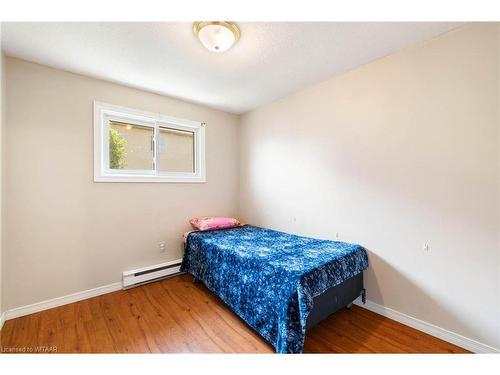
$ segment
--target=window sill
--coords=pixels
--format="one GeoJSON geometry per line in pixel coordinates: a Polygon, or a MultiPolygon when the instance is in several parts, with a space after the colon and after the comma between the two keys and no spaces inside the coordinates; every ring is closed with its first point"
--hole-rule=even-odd
{"type": "Polygon", "coordinates": [[[186,177],[164,176],[152,176],[130,175],[123,176],[109,175],[102,176],[94,176],[94,182],[125,182],[148,183],[152,182],[159,183],[206,183],[206,178],[198,176],[196,177],[186,177]]]}

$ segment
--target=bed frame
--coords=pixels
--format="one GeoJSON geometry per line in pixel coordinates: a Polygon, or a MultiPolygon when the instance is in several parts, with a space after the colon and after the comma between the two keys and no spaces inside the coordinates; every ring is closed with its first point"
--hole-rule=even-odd
{"type": "Polygon", "coordinates": [[[354,300],[361,296],[362,302],[366,303],[366,291],[363,286],[363,272],[362,272],[329,289],[323,293],[313,298],[314,304],[306,322],[306,329],[310,329],[329,316],[344,307],[350,308],[354,300]]]}

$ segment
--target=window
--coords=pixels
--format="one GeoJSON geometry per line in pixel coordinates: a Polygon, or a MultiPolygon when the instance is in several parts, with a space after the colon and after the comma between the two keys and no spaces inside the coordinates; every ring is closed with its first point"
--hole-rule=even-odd
{"type": "Polygon", "coordinates": [[[204,143],[204,123],[172,118],[158,114],[143,112],[102,103],[94,102],[94,181],[99,182],[205,182],[204,143]]]}

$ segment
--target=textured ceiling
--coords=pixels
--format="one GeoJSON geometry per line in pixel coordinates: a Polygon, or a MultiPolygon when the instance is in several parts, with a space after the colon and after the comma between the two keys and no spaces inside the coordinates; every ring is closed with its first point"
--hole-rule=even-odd
{"type": "Polygon", "coordinates": [[[2,23],[2,47],[6,54],[42,64],[202,104],[233,113],[242,113],[296,91],[304,87],[341,73],[406,47],[446,32],[461,25],[460,23],[314,23],[310,22],[292,23],[275,22],[271,23],[238,23],[241,30],[241,37],[238,43],[226,53],[216,54],[206,51],[192,34],[192,23],[2,23]]]}

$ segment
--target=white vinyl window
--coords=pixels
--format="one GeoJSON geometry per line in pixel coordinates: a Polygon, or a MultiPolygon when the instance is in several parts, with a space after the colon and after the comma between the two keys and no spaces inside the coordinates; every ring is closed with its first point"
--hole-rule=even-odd
{"type": "Polygon", "coordinates": [[[102,103],[94,102],[94,181],[99,182],[191,182],[196,183],[205,182],[204,123],[194,121],[177,119],[154,113],[149,113],[102,103]]]}

